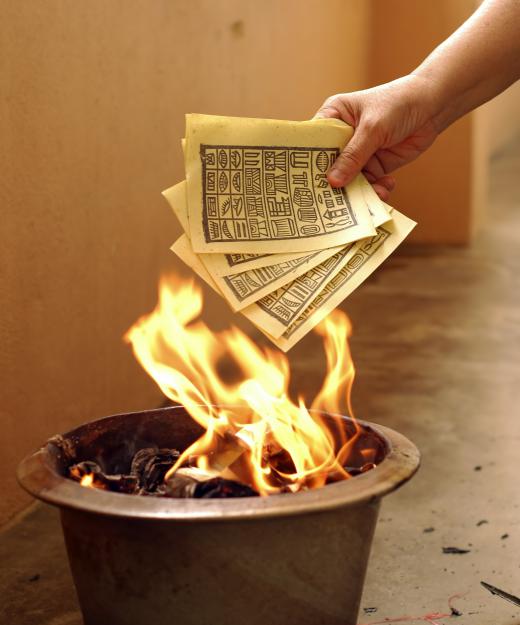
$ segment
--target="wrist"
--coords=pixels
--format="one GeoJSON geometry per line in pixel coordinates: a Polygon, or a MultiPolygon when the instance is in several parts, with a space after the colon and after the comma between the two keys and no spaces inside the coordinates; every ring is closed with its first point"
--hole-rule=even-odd
{"type": "Polygon", "coordinates": [[[419,96],[423,101],[423,106],[425,106],[429,112],[430,120],[437,132],[440,133],[448,127],[458,116],[456,112],[456,99],[450,90],[448,85],[428,67],[424,67],[421,65],[409,74],[417,83],[419,96]]]}

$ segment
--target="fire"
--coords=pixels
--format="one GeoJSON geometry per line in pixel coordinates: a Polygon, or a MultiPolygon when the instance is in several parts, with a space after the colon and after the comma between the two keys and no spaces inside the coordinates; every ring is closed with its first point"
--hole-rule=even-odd
{"type": "Polygon", "coordinates": [[[81,486],[88,487],[93,487],[94,485],[94,475],[92,474],[85,474],[80,480],[80,482],[81,486]]]}
{"type": "Polygon", "coordinates": [[[321,412],[340,414],[346,410],[351,416],[350,394],[355,372],[348,344],[351,328],[347,315],[335,310],[318,326],[317,331],[323,338],[327,362],[327,373],[321,389],[308,410],[301,396],[296,403],[289,396],[290,367],[286,355],[270,348],[257,346],[249,337],[235,327],[215,334],[199,319],[203,305],[202,291],[192,282],[173,277],[160,282],[158,305],[152,313],[139,319],[125,335],[125,340],[130,343],[137,359],[169,399],[183,406],[206,432],[183,453],[166,478],[183,465],[194,463],[201,469],[248,484],[262,495],[320,487],[329,479],[346,479],[350,476],[345,470],[350,450],[359,434],[358,428],[348,440],[343,429],[332,420],[322,418],[321,412]],[[219,374],[224,364],[231,364],[239,378],[228,382],[219,374]]]}
{"type": "MultiPolygon", "coordinates": [[[[93,463],[86,462],[82,462],[75,465],[69,469],[69,474],[71,478],[79,482],[81,486],[85,487],[105,490],[105,485],[100,480],[96,478],[96,473],[93,466],[93,463]]],[[[96,466],[96,470],[100,468],[96,466]]]]}

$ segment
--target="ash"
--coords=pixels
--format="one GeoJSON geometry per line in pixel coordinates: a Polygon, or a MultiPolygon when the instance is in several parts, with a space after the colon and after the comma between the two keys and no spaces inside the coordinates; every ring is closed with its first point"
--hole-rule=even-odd
{"type": "Polygon", "coordinates": [[[173,449],[165,449],[148,448],[137,451],[132,460],[129,474],[107,474],[98,463],[93,461],[83,461],[70,466],[68,472],[70,478],[87,486],[103,490],[134,495],[176,498],[229,498],[256,496],[260,494],[247,485],[217,476],[193,467],[181,467],[170,477],[166,478],[167,474],[177,461],[180,455],[180,451],[173,449]]]}

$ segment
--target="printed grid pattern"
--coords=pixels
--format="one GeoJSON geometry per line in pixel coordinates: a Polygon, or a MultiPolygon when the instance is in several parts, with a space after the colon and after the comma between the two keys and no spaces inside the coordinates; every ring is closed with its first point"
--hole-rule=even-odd
{"type": "Polygon", "coordinates": [[[316,267],[310,270],[286,286],[281,288],[259,300],[257,303],[260,308],[287,327],[291,325],[306,305],[314,299],[316,291],[329,279],[329,275],[339,265],[351,248],[353,243],[316,267]]]}
{"type": "Polygon", "coordinates": [[[321,307],[357,273],[370,258],[384,243],[392,234],[382,226],[377,229],[377,234],[360,247],[356,253],[340,271],[331,279],[320,293],[314,298],[312,303],[283,334],[283,338],[289,339],[292,335],[315,311],[321,307]]]}
{"type": "Polygon", "coordinates": [[[203,224],[205,240],[211,242],[285,240],[310,238],[356,226],[357,222],[345,190],[331,187],[326,178],[326,172],[340,152],[335,148],[309,148],[277,146],[235,146],[202,144],[200,148],[202,169],[203,209],[203,224]]]}
{"type": "Polygon", "coordinates": [[[245,271],[232,276],[227,276],[223,278],[228,287],[232,290],[235,296],[239,301],[243,301],[248,297],[253,295],[270,284],[278,280],[284,275],[292,271],[303,264],[307,262],[321,252],[316,252],[309,255],[293,260],[262,268],[245,271]]]}

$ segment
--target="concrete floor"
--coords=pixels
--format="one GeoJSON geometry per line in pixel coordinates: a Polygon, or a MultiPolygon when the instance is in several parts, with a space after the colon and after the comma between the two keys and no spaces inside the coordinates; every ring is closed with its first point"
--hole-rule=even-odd
{"type": "MultiPolygon", "coordinates": [[[[452,603],[463,615],[455,619],[458,625],[520,625],[520,609],[490,594],[479,586],[481,579],[520,596],[520,491],[518,487],[520,424],[517,394],[520,384],[520,195],[519,191],[520,151],[519,143],[494,160],[491,195],[492,220],[471,249],[420,249],[408,247],[392,257],[344,306],[352,318],[355,331],[352,347],[358,372],[354,400],[359,416],[395,428],[414,440],[423,453],[423,468],[411,482],[384,502],[373,549],[359,623],[389,622],[447,623],[451,617],[426,617],[434,613],[449,614],[448,598],[464,593],[452,603]],[[444,554],[441,548],[454,546],[471,550],[465,555],[444,554]]],[[[36,506],[0,535],[0,625],[79,625],[81,621],[67,565],[56,511],[42,506],[36,506]]],[[[296,386],[317,379],[321,366],[319,342],[311,337],[291,353],[291,362],[298,363],[295,379],[296,386]]]]}

